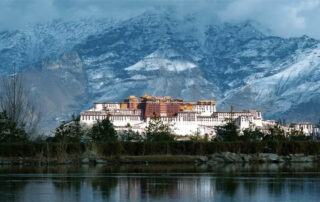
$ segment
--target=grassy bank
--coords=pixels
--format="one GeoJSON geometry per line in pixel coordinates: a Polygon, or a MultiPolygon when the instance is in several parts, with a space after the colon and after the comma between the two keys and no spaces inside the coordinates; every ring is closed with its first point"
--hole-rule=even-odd
{"type": "Polygon", "coordinates": [[[0,157],[15,157],[46,158],[61,158],[61,159],[72,156],[76,157],[88,152],[94,153],[102,157],[117,156],[135,156],[158,155],[206,155],[221,152],[228,152],[248,154],[261,153],[265,152],[274,153],[280,155],[284,155],[302,153],[308,155],[320,155],[320,142],[256,142],[212,142],[180,141],[178,142],[121,142],[99,143],[79,143],[75,144],[49,143],[37,143],[33,142],[21,144],[17,143],[13,144],[0,144],[0,157]]]}

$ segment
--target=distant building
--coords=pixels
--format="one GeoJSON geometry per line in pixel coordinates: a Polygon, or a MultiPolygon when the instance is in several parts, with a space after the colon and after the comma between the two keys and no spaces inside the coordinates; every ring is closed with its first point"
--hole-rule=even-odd
{"type": "Polygon", "coordinates": [[[298,123],[294,123],[290,124],[290,128],[298,131],[302,131],[305,135],[312,135],[313,133],[313,127],[312,123],[308,122],[296,122],[298,123]]]}
{"type": "Polygon", "coordinates": [[[164,97],[157,96],[150,96],[145,94],[145,95],[139,98],[131,96],[123,100],[125,102],[100,102],[94,103],[94,108],[81,113],[80,120],[83,124],[92,125],[98,120],[102,120],[108,117],[115,127],[117,131],[125,130],[128,123],[129,123],[134,131],[143,132],[152,117],[157,115],[165,123],[169,123],[173,124],[173,131],[178,135],[190,135],[199,132],[202,134],[207,134],[211,136],[215,136],[215,127],[226,124],[228,120],[233,119],[241,130],[252,126],[262,128],[271,121],[264,122],[263,120],[261,111],[255,110],[246,110],[239,112],[216,112],[216,102],[212,100],[208,101],[187,102],[180,98],[172,98],[168,96],[164,97]]]}

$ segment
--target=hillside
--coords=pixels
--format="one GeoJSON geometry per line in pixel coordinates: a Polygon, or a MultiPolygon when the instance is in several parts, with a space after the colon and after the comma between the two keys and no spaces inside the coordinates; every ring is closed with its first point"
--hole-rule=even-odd
{"type": "Polygon", "coordinates": [[[290,121],[318,121],[320,109],[320,69],[320,44],[317,40],[304,36],[297,38],[284,38],[266,35],[250,23],[230,24],[212,24],[204,27],[197,24],[196,16],[178,19],[167,13],[147,12],[133,18],[119,22],[111,22],[107,20],[71,22],[66,25],[61,21],[33,29],[33,36],[43,36],[39,38],[26,37],[29,29],[12,32],[0,32],[0,45],[0,58],[4,61],[0,66],[1,74],[8,74],[8,67],[14,62],[23,67],[26,76],[45,112],[44,119],[45,126],[53,126],[70,115],[91,107],[94,101],[119,101],[131,94],[140,95],[147,93],[153,95],[179,97],[190,100],[216,99],[218,104],[218,109],[228,109],[233,104],[237,110],[248,109],[261,109],[265,118],[284,118],[290,121]]]}

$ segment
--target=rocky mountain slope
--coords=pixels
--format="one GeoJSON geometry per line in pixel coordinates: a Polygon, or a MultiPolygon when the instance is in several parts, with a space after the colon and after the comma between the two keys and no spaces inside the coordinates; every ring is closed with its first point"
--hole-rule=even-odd
{"type": "Polygon", "coordinates": [[[6,74],[11,72],[14,63],[20,70],[26,68],[30,65],[40,61],[46,58],[53,58],[57,57],[62,53],[66,51],[72,50],[73,46],[83,41],[89,36],[93,34],[98,34],[106,29],[114,23],[112,20],[96,20],[84,19],[77,21],[69,21],[55,20],[46,24],[29,24],[19,30],[0,31],[0,74],[6,74]]]}
{"type": "MultiPolygon", "coordinates": [[[[10,62],[22,63],[27,68],[25,72],[35,93],[44,106],[46,123],[51,125],[75,112],[91,107],[94,101],[119,101],[131,94],[140,95],[147,93],[153,95],[169,95],[175,97],[181,97],[187,100],[217,99],[218,109],[225,110],[234,105],[236,109],[259,109],[263,111],[265,118],[285,118],[291,121],[303,120],[316,122],[320,117],[319,97],[320,93],[320,44],[317,40],[304,36],[297,38],[283,38],[266,35],[249,23],[233,24],[212,24],[204,27],[197,24],[197,20],[194,16],[178,19],[167,13],[147,12],[136,17],[121,22],[113,23],[100,21],[96,24],[92,23],[74,26],[70,32],[59,35],[58,39],[52,41],[47,37],[48,43],[43,41],[34,50],[33,55],[27,55],[30,42],[28,38],[24,40],[10,36],[18,34],[0,34],[0,41],[7,41],[0,49],[0,58],[10,62]]],[[[53,36],[60,31],[38,28],[43,31],[45,36],[53,36]]],[[[1,72],[6,73],[5,67],[1,65],[1,72]]]]}

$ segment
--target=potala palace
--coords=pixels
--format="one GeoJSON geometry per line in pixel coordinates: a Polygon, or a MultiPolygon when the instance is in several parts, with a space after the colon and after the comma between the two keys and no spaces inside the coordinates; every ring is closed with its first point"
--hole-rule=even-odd
{"type": "MultiPolygon", "coordinates": [[[[271,126],[272,126],[277,122],[270,120],[263,120],[261,111],[257,110],[245,110],[237,112],[230,111],[228,112],[216,112],[216,102],[212,100],[210,101],[205,101],[189,102],[179,98],[172,98],[168,96],[164,97],[157,96],[150,96],[145,94],[145,95],[139,98],[131,96],[123,100],[125,102],[100,102],[94,103],[94,108],[81,113],[80,118],[81,123],[91,126],[98,120],[102,120],[108,117],[117,131],[127,130],[129,123],[133,130],[142,133],[153,116],[159,116],[164,123],[170,123],[175,134],[180,135],[189,135],[199,133],[202,135],[207,134],[211,136],[215,136],[215,127],[223,125],[232,118],[241,131],[250,127],[258,128],[262,131],[266,130],[271,126]]],[[[312,123],[297,123],[292,127],[299,129],[301,129],[308,134],[312,133],[312,123]]]]}

